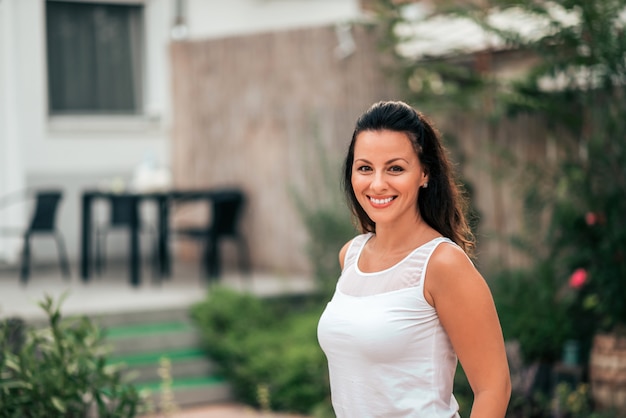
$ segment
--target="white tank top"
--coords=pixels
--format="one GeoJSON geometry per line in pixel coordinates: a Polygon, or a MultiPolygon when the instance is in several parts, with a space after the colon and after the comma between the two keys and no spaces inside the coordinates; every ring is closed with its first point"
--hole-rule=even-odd
{"type": "Polygon", "coordinates": [[[398,418],[402,417],[445,418],[458,417],[458,405],[452,393],[457,357],[433,307],[425,300],[423,284],[428,261],[435,248],[442,242],[455,244],[447,238],[437,238],[417,248],[396,265],[382,271],[370,273],[361,272],[358,267],[358,260],[365,244],[372,234],[363,234],[354,238],[346,253],[343,270],[332,299],[327,305],[318,323],[318,340],[328,360],[332,402],[337,418],[398,418]]]}

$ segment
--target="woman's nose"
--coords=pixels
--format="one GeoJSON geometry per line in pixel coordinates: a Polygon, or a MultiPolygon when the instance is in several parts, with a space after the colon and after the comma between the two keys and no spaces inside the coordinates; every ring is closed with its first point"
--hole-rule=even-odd
{"type": "Polygon", "coordinates": [[[387,182],[384,173],[378,172],[374,174],[370,187],[373,191],[380,192],[386,190],[387,186],[387,182]]]}

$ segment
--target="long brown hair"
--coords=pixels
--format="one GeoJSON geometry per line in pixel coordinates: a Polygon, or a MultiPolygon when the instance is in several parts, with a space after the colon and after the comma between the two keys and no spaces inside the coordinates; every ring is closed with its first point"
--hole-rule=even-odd
{"type": "Polygon", "coordinates": [[[462,247],[467,254],[472,254],[475,246],[474,237],[467,221],[466,212],[468,205],[467,199],[462,192],[462,185],[458,183],[447,155],[447,151],[442,145],[439,133],[432,123],[422,114],[403,102],[397,101],[382,101],[374,104],[358,118],[344,163],[343,187],[350,207],[358,221],[362,232],[376,232],[376,226],[358,202],[352,186],[352,176],[355,144],[358,134],[364,131],[374,131],[387,130],[405,133],[411,142],[416,153],[428,176],[428,187],[421,190],[416,204],[420,214],[426,223],[443,235],[462,247]]]}

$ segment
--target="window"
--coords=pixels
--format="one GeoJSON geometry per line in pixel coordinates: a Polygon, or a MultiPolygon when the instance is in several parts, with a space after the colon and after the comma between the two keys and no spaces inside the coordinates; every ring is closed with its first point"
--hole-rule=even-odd
{"type": "Polygon", "coordinates": [[[127,4],[47,0],[46,5],[46,23],[49,111],[51,115],[69,115],[84,114],[88,115],[137,114],[142,112],[143,84],[143,4],[127,4]]]}

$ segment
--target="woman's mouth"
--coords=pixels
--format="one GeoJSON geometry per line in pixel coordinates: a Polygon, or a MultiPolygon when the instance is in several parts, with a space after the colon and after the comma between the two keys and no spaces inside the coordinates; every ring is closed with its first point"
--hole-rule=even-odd
{"type": "Polygon", "coordinates": [[[395,197],[380,198],[376,198],[369,196],[368,197],[373,206],[378,207],[382,207],[386,206],[392,202],[395,198],[395,197]]]}

